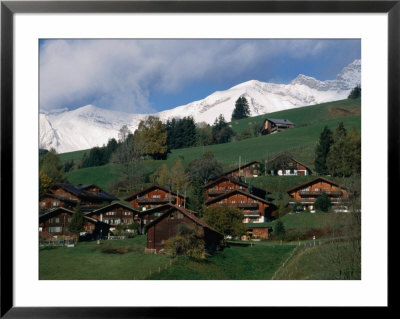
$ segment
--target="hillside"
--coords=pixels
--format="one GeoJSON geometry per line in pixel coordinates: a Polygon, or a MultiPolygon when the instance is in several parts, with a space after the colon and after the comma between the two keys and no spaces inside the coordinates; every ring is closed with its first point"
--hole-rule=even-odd
{"type": "MultiPolygon", "coordinates": [[[[170,153],[167,160],[163,161],[148,160],[143,163],[143,169],[149,174],[155,171],[159,165],[164,164],[172,166],[179,157],[183,158],[183,163],[186,167],[192,160],[201,156],[204,151],[211,151],[220,162],[223,167],[227,170],[238,165],[239,155],[241,159],[241,164],[254,160],[264,161],[284,151],[289,151],[299,160],[313,169],[314,150],[321,131],[326,124],[333,131],[341,121],[347,129],[356,128],[359,132],[361,128],[361,101],[357,100],[345,100],[273,113],[267,115],[272,118],[287,118],[296,123],[297,127],[277,134],[267,135],[229,143],[175,150],[170,153]]],[[[106,189],[110,186],[112,182],[120,179],[122,175],[120,166],[112,164],[102,166],[86,168],[68,172],[67,177],[72,184],[86,184],[93,183],[106,189]]],[[[60,155],[63,161],[70,159],[80,159],[84,152],[79,150],[78,152],[66,153],[60,155]]],[[[232,124],[238,127],[247,125],[258,119],[250,118],[232,124]]]]}

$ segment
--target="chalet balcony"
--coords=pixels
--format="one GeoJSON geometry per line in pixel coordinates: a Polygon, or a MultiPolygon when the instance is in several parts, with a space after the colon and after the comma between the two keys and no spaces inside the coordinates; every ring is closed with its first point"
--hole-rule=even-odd
{"type": "Polygon", "coordinates": [[[224,205],[236,207],[241,208],[249,208],[258,209],[258,204],[256,203],[215,203],[219,206],[224,206],[224,205]]]}
{"type": "Polygon", "coordinates": [[[258,203],[237,203],[236,206],[240,208],[253,208],[258,209],[258,203]]]}
{"type": "Polygon", "coordinates": [[[328,195],[333,196],[340,196],[342,195],[342,191],[326,191],[322,190],[316,191],[308,191],[302,190],[304,191],[300,191],[299,194],[301,196],[318,196],[322,194],[322,192],[324,192],[328,195]]]}
{"type": "Polygon", "coordinates": [[[166,203],[170,203],[168,202],[175,203],[176,201],[176,197],[155,198],[154,198],[141,197],[137,198],[137,203],[140,204],[144,204],[155,203],[159,204],[166,203]]]}
{"type": "Polygon", "coordinates": [[[230,191],[231,190],[219,190],[211,189],[207,191],[208,195],[215,195],[215,196],[219,195],[224,194],[230,191]]]}

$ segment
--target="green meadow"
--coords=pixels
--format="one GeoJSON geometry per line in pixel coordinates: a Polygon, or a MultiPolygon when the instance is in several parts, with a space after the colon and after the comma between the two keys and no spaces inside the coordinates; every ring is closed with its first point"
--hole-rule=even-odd
{"type": "MultiPolygon", "coordinates": [[[[361,111],[360,100],[345,100],[294,109],[268,114],[272,118],[287,118],[296,123],[296,127],[276,134],[261,136],[223,144],[205,146],[174,150],[169,154],[167,160],[162,161],[150,160],[143,161],[141,169],[148,174],[153,173],[160,165],[165,164],[170,167],[176,162],[178,158],[182,158],[185,167],[194,159],[201,157],[204,151],[211,151],[226,171],[237,166],[240,158],[242,164],[255,160],[263,161],[271,159],[281,152],[289,152],[294,155],[296,159],[313,169],[314,154],[315,146],[322,130],[326,125],[333,131],[341,121],[347,129],[361,130],[361,111]]],[[[103,188],[108,189],[112,182],[122,178],[122,167],[115,164],[108,164],[103,166],[80,169],[71,171],[67,175],[68,180],[74,184],[96,184],[103,188]]],[[[234,130],[239,130],[257,118],[262,121],[263,117],[255,117],[231,123],[234,130]]],[[[81,159],[85,151],[60,154],[62,160],[81,159]]],[[[254,180],[255,184],[260,182],[254,180]]]]}
{"type": "Polygon", "coordinates": [[[288,257],[295,246],[291,245],[281,245],[276,242],[276,246],[255,243],[251,246],[243,247],[231,246],[224,249],[203,260],[197,260],[184,257],[173,258],[167,255],[157,254],[145,254],[144,249],[146,245],[146,236],[140,235],[132,239],[116,240],[103,240],[99,246],[96,242],[82,242],[74,247],[44,247],[39,249],[39,280],[141,280],[145,279],[196,280],[218,279],[222,280],[233,279],[270,279],[288,257]],[[122,253],[110,253],[111,248],[119,249],[122,253]]]}

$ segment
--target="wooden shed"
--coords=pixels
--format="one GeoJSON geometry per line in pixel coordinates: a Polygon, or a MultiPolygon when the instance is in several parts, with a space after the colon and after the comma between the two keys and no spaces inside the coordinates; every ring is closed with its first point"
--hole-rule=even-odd
{"type": "Polygon", "coordinates": [[[286,119],[265,119],[263,125],[261,129],[261,132],[263,135],[270,134],[285,130],[291,128],[292,128],[296,125],[290,121],[286,119]]]}
{"type": "Polygon", "coordinates": [[[200,219],[195,216],[192,212],[182,207],[171,205],[167,211],[166,211],[160,216],[145,227],[145,233],[147,233],[147,248],[156,252],[158,252],[163,249],[166,241],[176,236],[180,225],[184,224],[191,225],[200,229],[205,245],[206,252],[212,252],[218,248],[223,237],[223,235],[200,219]]]}

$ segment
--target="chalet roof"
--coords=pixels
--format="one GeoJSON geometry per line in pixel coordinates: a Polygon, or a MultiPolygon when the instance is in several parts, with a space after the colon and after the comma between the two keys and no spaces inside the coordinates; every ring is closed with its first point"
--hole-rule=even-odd
{"type": "MultiPolygon", "coordinates": [[[[311,168],[310,170],[306,165],[302,163],[290,156],[287,156],[287,158],[303,166],[308,170],[311,172],[311,168]]],[[[267,163],[270,163],[276,160],[280,157],[284,157],[286,155],[284,154],[280,154],[276,156],[267,163]]]]}
{"type": "Polygon", "coordinates": [[[240,190],[236,189],[216,197],[210,199],[205,202],[205,205],[211,204],[215,202],[217,202],[224,198],[229,197],[237,193],[241,194],[245,196],[250,197],[257,200],[267,204],[270,205],[271,203],[265,200],[250,193],[240,190]]]}
{"type": "MultiPolygon", "coordinates": [[[[58,208],[53,208],[44,214],[40,216],[39,217],[39,222],[46,220],[50,216],[60,211],[67,213],[71,215],[75,214],[75,211],[70,210],[63,207],[56,207],[58,208]]],[[[83,217],[86,219],[95,223],[100,223],[105,224],[105,223],[91,217],[84,215],[83,217]]],[[[106,225],[108,225],[107,223],[106,225]]]]}
{"type": "Polygon", "coordinates": [[[295,125],[294,123],[286,119],[275,119],[267,118],[264,122],[268,120],[269,121],[275,124],[291,125],[295,125]]]}
{"type": "MultiPolygon", "coordinates": [[[[255,161],[250,162],[246,164],[240,166],[240,169],[242,169],[249,166],[253,164],[260,164],[260,162],[255,160],[255,161]]],[[[229,171],[224,173],[223,175],[225,175],[233,172],[239,170],[239,168],[234,168],[236,169],[233,169],[229,171]]]]}
{"type": "Polygon", "coordinates": [[[73,215],[75,212],[69,209],[62,207],[57,207],[55,208],[50,209],[44,214],[39,216],[39,221],[42,221],[46,219],[51,215],[60,211],[73,215]]]}
{"type": "Polygon", "coordinates": [[[98,213],[99,214],[105,212],[107,212],[115,208],[120,207],[124,208],[132,212],[137,213],[141,213],[133,208],[119,202],[117,202],[106,206],[99,208],[93,210],[85,214],[85,216],[98,213]]]}
{"type": "MultiPolygon", "coordinates": [[[[172,207],[180,207],[171,203],[168,203],[154,207],[150,209],[147,209],[143,211],[138,211],[139,214],[143,216],[144,215],[152,214],[158,212],[162,212],[167,210],[171,208],[172,207]]],[[[198,213],[187,209],[185,210],[195,215],[199,214],[198,213]]]]}
{"type": "Polygon", "coordinates": [[[153,221],[145,226],[145,232],[147,232],[148,228],[157,223],[164,218],[174,211],[177,210],[179,211],[186,216],[202,227],[210,229],[210,230],[219,234],[223,236],[220,232],[215,229],[207,224],[202,220],[195,216],[191,211],[181,207],[175,205],[169,204],[167,204],[171,206],[170,207],[167,212],[163,214],[153,221]]]}
{"type": "Polygon", "coordinates": [[[54,198],[67,203],[73,204],[77,204],[79,202],[76,200],[70,199],[55,195],[55,194],[50,193],[46,193],[42,195],[41,195],[39,199],[39,200],[43,200],[44,198],[49,197],[54,198]]]}
{"type": "Polygon", "coordinates": [[[262,223],[244,223],[244,225],[248,228],[272,228],[272,223],[264,222],[262,223]]]}
{"type": "Polygon", "coordinates": [[[210,186],[220,182],[220,181],[227,180],[235,184],[240,185],[246,187],[250,186],[248,184],[241,181],[235,178],[229,176],[223,175],[211,181],[202,188],[207,188],[210,186]]]}
{"type": "Polygon", "coordinates": [[[93,184],[89,185],[73,185],[69,183],[58,183],[53,186],[54,187],[59,187],[71,193],[81,199],[94,199],[106,201],[111,201],[118,200],[118,198],[114,197],[114,196],[107,193],[101,189],[99,187],[100,191],[98,192],[93,192],[87,191],[87,189],[93,186],[97,186],[93,184]]]}
{"type": "Polygon", "coordinates": [[[320,176],[313,179],[301,184],[291,188],[287,190],[287,193],[293,192],[294,191],[305,186],[313,184],[317,182],[318,181],[323,181],[335,186],[339,187],[343,189],[347,189],[344,187],[343,187],[336,183],[323,177],[320,176]]]}
{"type": "Polygon", "coordinates": [[[166,193],[170,193],[176,196],[178,196],[184,199],[186,197],[181,194],[178,195],[177,193],[166,188],[155,184],[152,185],[142,190],[135,193],[124,199],[125,201],[129,201],[133,199],[141,196],[144,194],[145,194],[153,189],[157,188],[162,190],[166,192],[166,193]]]}

